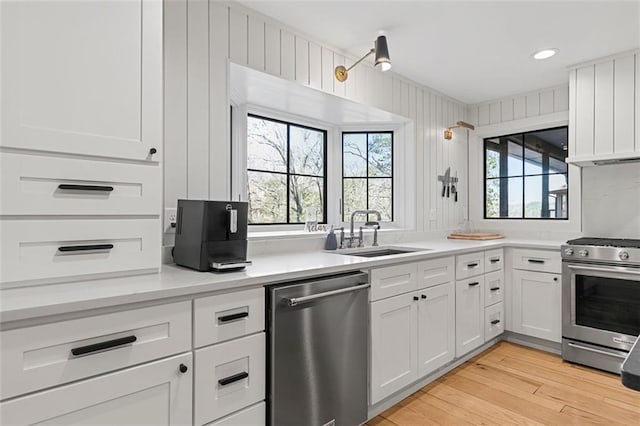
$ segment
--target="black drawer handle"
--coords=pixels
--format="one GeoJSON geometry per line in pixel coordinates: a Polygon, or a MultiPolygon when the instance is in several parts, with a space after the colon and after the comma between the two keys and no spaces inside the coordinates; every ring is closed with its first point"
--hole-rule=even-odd
{"type": "Polygon", "coordinates": [[[90,185],[66,184],[60,184],[57,189],[64,190],[90,191],[107,192],[111,192],[115,189],[111,186],[90,185]]]}
{"type": "Polygon", "coordinates": [[[478,266],[480,264],[476,263],[471,263],[467,264],[467,267],[470,268],[474,268],[478,266]]]}
{"type": "Polygon", "coordinates": [[[491,290],[489,291],[496,291],[500,290],[500,287],[494,287],[489,289],[491,290]]]}
{"type": "Polygon", "coordinates": [[[80,347],[71,349],[72,355],[77,356],[89,354],[95,352],[101,351],[114,348],[131,343],[135,342],[137,339],[135,335],[130,335],[132,336],[128,336],[107,341],[102,342],[80,347]]]}
{"type": "Polygon", "coordinates": [[[218,321],[221,322],[227,322],[232,321],[250,316],[248,312],[240,312],[242,313],[237,313],[224,316],[218,317],[218,321]]]}
{"type": "Polygon", "coordinates": [[[491,325],[495,325],[501,322],[499,321],[501,320],[495,319],[497,320],[492,320],[491,323],[491,325]]]}
{"type": "Polygon", "coordinates": [[[93,245],[88,245],[66,246],[62,246],[58,247],[58,251],[63,252],[76,252],[80,251],[103,250],[109,250],[114,248],[114,244],[95,244],[93,245]]]}
{"type": "Polygon", "coordinates": [[[490,263],[493,264],[500,262],[500,259],[498,258],[492,258],[494,259],[490,259],[490,263]]]}
{"type": "Polygon", "coordinates": [[[427,299],[427,296],[423,294],[421,296],[422,299],[427,299]]]}
{"type": "Polygon", "coordinates": [[[544,264],[545,262],[544,260],[540,259],[528,259],[528,262],[531,263],[540,264],[544,264]]]}
{"type": "Polygon", "coordinates": [[[472,282],[468,284],[468,286],[472,287],[476,286],[480,284],[479,282],[472,282]]]}
{"type": "Polygon", "coordinates": [[[244,379],[248,377],[250,375],[246,372],[242,372],[219,380],[218,381],[219,385],[224,386],[235,382],[244,379]]]}

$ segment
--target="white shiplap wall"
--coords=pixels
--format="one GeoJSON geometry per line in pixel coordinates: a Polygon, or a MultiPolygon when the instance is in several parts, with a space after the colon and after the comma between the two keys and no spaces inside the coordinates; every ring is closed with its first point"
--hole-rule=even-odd
{"type": "Polygon", "coordinates": [[[333,76],[334,65],[353,63],[357,58],[345,57],[342,52],[317,42],[290,28],[235,3],[201,0],[165,0],[165,207],[174,207],[176,199],[183,197],[213,199],[228,198],[230,190],[229,61],[339,96],[395,113],[412,119],[416,138],[416,218],[418,231],[454,229],[463,218],[464,189],[466,160],[466,133],[458,131],[452,141],[443,140],[443,129],[465,117],[465,104],[392,73],[381,73],[366,62],[353,69],[346,83],[338,83],[333,76]],[[460,176],[460,199],[458,203],[440,197],[436,176],[449,167],[460,176]]]}
{"type": "Polygon", "coordinates": [[[569,90],[568,83],[560,86],[545,89],[468,106],[467,111],[467,119],[478,127],[501,124],[521,120],[544,116],[555,113],[565,112],[569,110],[569,90]]]}

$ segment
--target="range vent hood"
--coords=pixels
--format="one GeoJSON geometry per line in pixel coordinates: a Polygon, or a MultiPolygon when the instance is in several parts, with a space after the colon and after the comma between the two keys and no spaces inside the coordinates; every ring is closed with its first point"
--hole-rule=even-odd
{"type": "Polygon", "coordinates": [[[579,157],[570,157],[566,159],[566,163],[583,167],[596,166],[620,164],[640,163],[640,153],[627,153],[625,154],[610,154],[579,157]]]}

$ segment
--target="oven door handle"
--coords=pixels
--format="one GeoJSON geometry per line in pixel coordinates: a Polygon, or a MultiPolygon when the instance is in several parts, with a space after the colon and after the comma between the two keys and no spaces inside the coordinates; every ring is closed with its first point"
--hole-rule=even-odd
{"type": "Polygon", "coordinates": [[[614,269],[602,268],[593,266],[573,265],[567,265],[569,269],[576,270],[580,270],[596,272],[613,273],[622,273],[632,275],[636,275],[640,276],[640,270],[636,270],[629,268],[624,268],[624,270],[618,269],[614,269]]]}
{"type": "Polygon", "coordinates": [[[600,354],[602,354],[622,359],[626,359],[626,355],[621,355],[617,353],[608,352],[606,351],[593,348],[581,345],[579,345],[571,342],[567,345],[573,348],[584,350],[600,354]]]}

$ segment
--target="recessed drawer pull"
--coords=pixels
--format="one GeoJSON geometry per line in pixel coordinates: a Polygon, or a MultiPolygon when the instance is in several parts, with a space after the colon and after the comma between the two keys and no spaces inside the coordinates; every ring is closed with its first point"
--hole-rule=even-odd
{"type": "Polygon", "coordinates": [[[500,287],[494,287],[489,289],[491,290],[489,291],[496,291],[500,290],[500,287]]]}
{"type": "Polygon", "coordinates": [[[499,319],[495,319],[497,320],[492,320],[491,323],[491,325],[495,325],[501,322],[500,321],[499,319]]]}
{"type": "Polygon", "coordinates": [[[490,258],[490,263],[494,264],[500,262],[500,258],[492,258],[491,260],[490,258]]]}
{"type": "Polygon", "coordinates": [[[58,189],[63,190],[86,191],[111,192],[115,189],[111,186],[93,185],[64,184],[59,184],[58,189]]]}
{"type": "Polygon", "coordinates": [[[472,287],[476,286],[480,284],[479,282],[472,282],[468,284],[468,286],[472,287]]]}
{"type": "Polygon", "coordinates": [[[219,380],[218,381],[219,385],[223,386],[239,381],[248,377],[250,375],[246,372],[242,372],[219,380]]]}
{"type": "Polygon", "coordinates": [[[468,266],[466,267],[470,268],[474,268],[480,265],[477,263],[470,263],[466,265],[468,266]]]}
{"type": "Polygon", "coordinates": [[[545,262],[544,260],[540,259],[528,259],[528,262],[531,263],[540,264],[544,264],[545,262]]]}
{"type": "Polygon", "coordinates": [[[66,246],[62,246],[58,247],[58,251],[63,252],[77,252],[81,251],[102,250],[110,250],[114,248],[114,244],[94,244],[92,245],[88,245],[66,246]]]}
{"type": "Polygon", "coordinates": [[[72,356],[78,356],[115,348],[131,343],[135,342],[137,339],[135,335],[133,335],[124,337],[102,342],[80,347],[71,349],[72,356]]]}
{"type": "Polygon", "coordinates": [[[237,313],[218,317],[218,321],[221,322],[227,322],[232,321],[250,316],[248,312],[239,312],[241,313],[237,313]]]}

